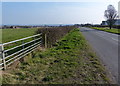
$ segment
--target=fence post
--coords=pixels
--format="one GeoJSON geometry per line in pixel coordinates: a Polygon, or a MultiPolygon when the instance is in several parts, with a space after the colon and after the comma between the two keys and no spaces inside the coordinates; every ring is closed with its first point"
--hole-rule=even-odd
{"type": "Polygon", "coordinates": [[[3,61],[4,69],[5,71],[6,69],[6,64],[5,59],[4,46],[5,45],[1,44],[1,52],[3,53],[1,53],[3,61]]]}
{"type": "Polygon", "coordinates": [[[42,43],[42,39],[41,37],[43,37],[42,34],[43,33],[39,33],[42,35],[38,36],[41,38],[39,41],[40,41],[40,47],[42,43]]]}
{"type": "Polygon", "coordinates": [[[47,35],[45,33],[45,48],[47,48],[47,35]]]}

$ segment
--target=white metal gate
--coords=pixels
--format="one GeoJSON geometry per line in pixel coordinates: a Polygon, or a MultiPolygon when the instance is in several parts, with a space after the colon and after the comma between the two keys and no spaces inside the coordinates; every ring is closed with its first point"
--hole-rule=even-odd
{"type": "Polygon", "coordinates": [[[31,52],[39,46],[41,45],[42,39],[42,34],[39,34],[31,36],[28,37],[13,41],[1,44],[0,45],[0,70],[8,68],[6,67],[10,65],[13,63],[26,55],[31,52]]]}

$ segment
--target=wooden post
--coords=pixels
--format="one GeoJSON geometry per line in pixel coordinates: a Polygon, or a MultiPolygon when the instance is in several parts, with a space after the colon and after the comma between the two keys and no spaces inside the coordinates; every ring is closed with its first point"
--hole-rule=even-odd
{"type": "Polygon", "coordinates": [[[6,70],[6,65],[5,58],[4,47],[2,43],[1,45],[1,50],[2,54],[1,52],[2,58],[3,60],[4,70],[6,70]]]}
{"type": "Polygon", "coordinates": [[[45,33],[45,48],[47,48],[47,35],[45,33]]]}

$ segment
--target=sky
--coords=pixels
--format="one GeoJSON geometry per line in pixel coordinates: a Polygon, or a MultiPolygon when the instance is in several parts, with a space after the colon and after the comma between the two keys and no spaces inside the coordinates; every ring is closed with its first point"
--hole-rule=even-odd
{"type": "Polygon", "coordinates": [[[118,9],[119,11],[118,10],[119,18],[120,20],[120,0],[118,4],[118,9]]]}
{"type": "Polygon", "coordinates": [[[109,1],[107,0],[101,1],[98,0],[94,1],[95,0],[90,1],[87,0],[83,2],[83,0],[82,1],[78,1],[78,0],[73,2],[72,0],[70,1],[65,2],[63,1],[60,2],[60,1],[53,2],[51,1],[48,2],[48,0],[44,1],[26,1],[25,3],[25,0],[21,2],[21,1],[18,0],[16,3],[14,0],[5,0],[0,3],[0,20],[1,18],[0,23],[1,23],[5,25],[31,25],[48,24],[84,24],[86,23],[99,24],[104,20],[105,20],[104,16],[104,12],[107,8],[108,5],[111,4],[115,7],[118,12],[118,0],[109,1]]]}

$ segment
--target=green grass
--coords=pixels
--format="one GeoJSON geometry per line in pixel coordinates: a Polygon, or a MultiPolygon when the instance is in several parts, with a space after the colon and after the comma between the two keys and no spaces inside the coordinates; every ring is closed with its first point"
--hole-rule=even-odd
{"type": "Polygon", "coordinates": [[[12,68],[11,70],[7,70],[3,75],[3,84],[107,84],[109,83],[109,79],[108,79],[104,68],[99,61],[95,54],[94,54],[84,38],[79,30],[80,29],[74,29],[58,42],[54,45],[54,47],[49,49],[45,51],[37,50],[32,53],[24,58],[24,62],[22,61],[17,68],[12,68]]]}
{"type": "Polygon", "coordinates": [[[2,29],[2,41],[1,39],[0,43],[4,43],[15,40],[29,36],[30,36],[34,35],[36,30],[38,29],[36,28],[21,28],[19,29],[2,29]]]}
{"type": "Polygon", "coordinates": [[[120,29],[118,29],[114,28],[110,29],[108,27],[104,28],[95,27],[91,27],[91,28],[104,31],[117,34],[120,34],[120,29]]]}
{"type": "Polygon", "coordinates": [[[2,43],[2,29],[0,29],[0,43],[2,43]]]}
{"type": "MultiPolygon", "coordinates": [[[[1,31],[2,38],[1,36],[2,40],[0,41],[4,43],[7,42],[8,42],[22,38],[34,35],[36,30],[38,29],[36,28],[22,28],[18,29],[0,29],[1,31]]],[[[5,51],[6,50],[14,47],[22,44],[23,42],[23,41],[17,41],[19,42],[12,43],[4,46],[5,51]]],[[[6,52],[5,55],[7,52],[7,55],[10,55],[22,49],[24,47],[20,46],[22,47],[19,47],[10,51],[6,52]]],[[[24,40],[24,43],[27,42],[31,41],[32,39],[33,41],[33,38],[29,38],[29,39],[24,40]]],[[[30,45],[32,44],[28,44],[24,46],[25,48],[29,45],[30,45]]],[[[10,57],[7,59],[13,58],[13,57],[14,56],[10,57]]]]}

